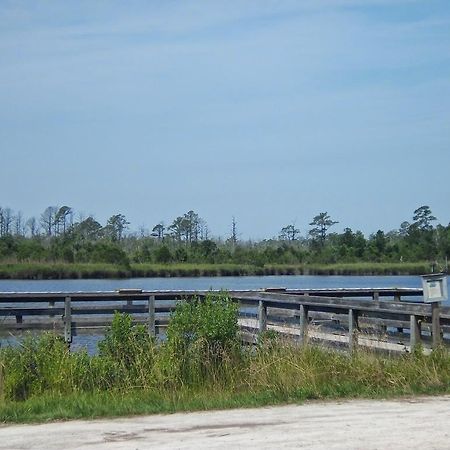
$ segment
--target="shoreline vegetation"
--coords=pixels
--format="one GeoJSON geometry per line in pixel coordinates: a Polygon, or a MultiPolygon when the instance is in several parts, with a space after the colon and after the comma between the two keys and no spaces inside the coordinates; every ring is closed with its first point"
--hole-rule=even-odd
{"type": "Polygon", "coordinates": [[[334,232],[334,226],[338,223],[325,212],[317,214],[309,224],[309,229],[305,235],[292,223],[282,227],[278,234],[269,238],[242,240],[233,217],[230,236],[213,236],[205,220],[192,210],[174,219],[170,226],[160,222],[150,230],[143,227],[138,231],[129,231],[129,222],[123,214],[114,214],[102,225],[93,216],[74,218],[74,210],[68,206],[49,206],[39,218],[33,217],[26,221],[20,212],[16,214],[9,208],[0,208],[0,279],[84,279],[158,277],[187,277],[293,275],[415,275],[448,270],[448,260],[450,256],[450,225],[434,224],[437,220],[428,206],[424,205],[413,211],[412,222],[402,221],[400,228],[388,231],[380,230],[367,236],[363,232],[346,227],[342,232],[334,232]]]}
{"type": "Polygon", "coordinates": [[[247,276],[292,275],[354,275],[358,276],[369,275],[421,275],[430,271],[430,266],[429,262],[377,263],[362,262],[352,263],[326,264],[266,264],[262,266],[246,264],[201,264],[191,263],[153,264],[143,263],[139,264],[119,265],[103,263],[4,263],[0,264],[0,279],[7,280],[43,280],[66,279],[117,279],[130,278],[185,277],[247,276]]]}
{"type": "Polygon", "coordinates": [[[254,346],[242,346],[237,319],[237,305],[224,293],[208,296],[205,300],[179,304],[171,317],[165,342],[150,337],[144,325],[133,325],[131,316],[116,313],[110,329],[99,343],[97,355],[89,355],[86,350],[70,351],[60,337],[50,333],[25,337],[19,346],[0,347],[0,423],[25,422],[101,417],[260,406],[302,402],[312,399],[365,398],[381,398],[450,392],[450,356],[447,349],[440,347],[427,356],[419,346],[410,354],[378,354],[361,349],[351,354],[313,345],[300,346],[270,330],[261,335],[254,346]]]}

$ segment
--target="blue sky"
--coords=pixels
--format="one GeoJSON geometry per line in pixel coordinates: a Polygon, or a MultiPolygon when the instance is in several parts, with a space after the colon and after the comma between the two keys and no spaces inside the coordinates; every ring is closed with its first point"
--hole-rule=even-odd
{"type": "Polygon", "coordinates": [[[227,235],[234,215],[242,238],[275,236],[283,226],[294,221],[305,235],[312,217],[325,210],[340,223],[335,230],[347,227],[367,233],[397,228],[419,206],[427,203],[442,224],[450,222],[450,2],[446,1],[383,0],[239,1],[8,1],[0,0],[0,205],[23,211],[25,216],[38,215],[48,206],[66,204],[103,222],[112,214],[125,213],[133,229],[170,220],[192,209],[207,221],[213,235],[227,235]]]}

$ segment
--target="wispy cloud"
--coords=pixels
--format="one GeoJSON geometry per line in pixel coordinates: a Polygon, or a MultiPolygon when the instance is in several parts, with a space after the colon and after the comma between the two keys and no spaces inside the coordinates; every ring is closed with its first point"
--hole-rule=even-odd
{"type": "MultiPolygon", "coordinates": [[[[219,174],[221,168],[241,174],[264,195],[276,196],[279,186],[293,194],[279,204],[279,214],[295,199],[297,173],[301,173],[303,185],[316,186],[318,172],[325,177],[317,191],[311,188],[311,211],[327,200],[337,180],[345,195],[357,203],[370,188],[364,185],[354,193],[350,184],[342,183],[339,174],[353,167],[359,182],[370,176],[388,185],[394,166],[400,178],[408,179],[399,168],[410,163],[417,172],[423,148],[429,148],[450,164],[446,152],[450,138],[445,126],[450,118],[450,5],[443,1],[348,0],[195,2],[191,1],[84,1],[57,2],[4,1],[0,3],[0,136],[3,156],[7,156],[9,170],[0,177],[0,190],[16,183],[8,173],[28,163],[31,181],[34,167],[49,166],[55,174],[67,173],[67,166],[90,187],[76,202],[93,201],[91,194],[97,181],[101,186],[109,184],[101,169],[106,165],[111,173],[124,168],[124,160],[130,159],[130,173],[138,160],[139,173],[157,165],[150,178],[128,179],[125,184],[132,194],[171,179],[172,206],[184,208],[175,192],[184,191],[185,171],[199,168],[208,182],[208,198],[223,194],[223,206],[235,212],[240,208],[231,208],[241,185],[233,186],[233,175],[226,175],[228,194],[224,193],[219,174]]],[[[404,199],[419,194],[419,187],[401,190],[404,199]]],[[[140,213],[124,202],[131,219],[140,213]]],[[[65,184],[63,176],[55,175],[55,183],[65,184]]],[[[10,204],[28,201],[23,195],[10,204]]],[[[430,194],[443,196],[427,186],[430,194]]],[[[194,193],[199,196],[201,182],[194,193]]],[[[205,199],[204,208],[212,208],[205,199]]]]}

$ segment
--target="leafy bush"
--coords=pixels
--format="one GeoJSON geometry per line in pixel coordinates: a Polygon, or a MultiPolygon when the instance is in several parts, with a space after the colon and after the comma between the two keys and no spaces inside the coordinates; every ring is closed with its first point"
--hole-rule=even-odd
{"type": "Polygon", "coordinates": [[[172,261],[172,255],[169,249],[166,245],[160,245],[155,252],[155,261],[158,263],[168,263],[172,261]]]}
{"type": "Polygon", "coordinates": [[[63,386],[65,382],[61,369],[65,365],[65,361],[68,355],[68,350],[63,340],[50,333],[45,333],[39,338],[28,336],[25,338],[20,348],[5,348],[2,352],[2,364],[5,372],[3,389],[5,397],[17,400],[27,399],[30,395],[45,392],[49,387],[63,386]]]}
{"type": "Polygon", "coordinates": [[[147,351],[153,347],[154,339],[149,336],[145,325],[133,325],[132,319],[131,315],[115,312],[111,326],[105,333],[105,338],[98,344],[100,356],[110,358],[115,361],[130,364],[135,356],[135,352],[141,348],[147,351]]]}
{"type": "Polygon", "coordinates": [[[149,335],[145,325],[133,325],[132,318],[130,314],[121,314],[116,311],[112,323],[111,328],[106,331],[105,338],[98,343],[99,353],[99,357],[108,360],[111,367],[115,367],[113,376],[117,381],[118,384],[127,385],[127,381],[131,385],[147,385],[151,377],[151,372],[155,358],[156,352],[156,345],[155,338],[149,335]]]}
{"type": "Polygon", "coordinates": [[[170,372],[169,376],[173,379],[177,379],[183,382],[202,382],[209,377],[217,378],[220,372],[224,373],[229,365],[225,363],[235,364],[239,361],[240,353],[240,348],[238,318],[238,306],[225,292],[217,295],[209,294],[203,299],[199,298],[188,301],[180,302],[172,314],[167,331],[167,343],[164,349],[164,361],[172,361],[168,368],[170,372]]]}
{"type": "Polygon", "coordinates": [[[210,293],[204,299],[196,298],[191,301],[184,301],[178,303],[174,312],[171,317],[167,332],[168,343],[186,348],[199,341],[203,340],[206,344],[224,348],[228,346],[234,346],[238,340],[238,305],[225,293],[215,295],[210,293]]]}
{"type": "Polygon", "coordinates": [[[99,242],[94,244],[92,252],[90,257],[92,262],[97,263],[110,263],[119,265],[123,265],[125,267],[129,267],[130,263],[129,259],[125,251],[116,244],[107,242],[99,242]]]}

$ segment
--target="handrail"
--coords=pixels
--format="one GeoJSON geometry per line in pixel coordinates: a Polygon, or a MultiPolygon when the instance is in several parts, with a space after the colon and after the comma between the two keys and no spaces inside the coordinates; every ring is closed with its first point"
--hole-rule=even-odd
{"type": "MultiPolygon", "coordinates": [[[[422,339],[422,325],[430,324],[434,347],[441,342],[442,327],[450,326],[450,308],[438,305],[396,300],[402,296],[421,295],[422,289],[353,288],[349,289],[291,289],[273,288],[262,290],[248,290],[230,291],[229,295],[243,307],[253,307],[258,321],[256,327],[261,334],[267,329],[273,316],[279,314],[291,314],[300,329],[300,341],[306,340],[308,333],[308,325],[316,313],[348,318],[344,321],[349,331],[349,346],[351,350],[357,346],[360,319],[378,319],[387,323],[396,322],[399,330],[410,329],[410,347],[417,345],[422,339]],[[380,300],[380,297],[392,297],[393,301],[380,300]]],[[[188,300],[197,297],[202,298],[210,292],[217,293],[221,291],[143,290],[128,289],[115,291],[35,292],[0,292],[0,330],[9,333],[21,332],[25,330],[50,329],[63,331],[66,341],[70,343],[74,334],[103,329],[109,325],[114,311],[130,313],[138,323],[146,323],[150,334],[155,334],[168,324],[169,314],[174,308],[174,302],[184,299],[188,300]]]]}

